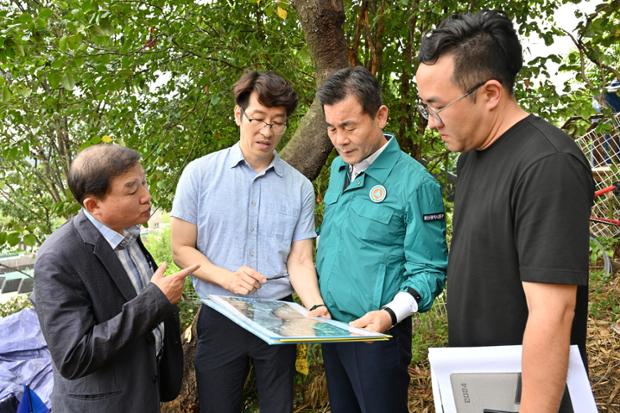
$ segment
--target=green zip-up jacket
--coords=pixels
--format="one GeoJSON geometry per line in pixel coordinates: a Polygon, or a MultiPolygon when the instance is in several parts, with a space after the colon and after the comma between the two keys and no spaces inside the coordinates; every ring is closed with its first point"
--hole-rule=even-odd
{"type": "Polygon", "coordinates": [[[447,263],[447,250],[445,240],[445,216],[440,186],[421,164],[402,151],[394,137],[386,136],[391,139],[387,147],[371,165],[344,189],[347,166],[340,157],[335,158],[331,166],[329,185],[324,197],[324,212],[317,252],[317,268],[322,296],[333,318],[340,321],[348,322],[358,318],[370,311],[379,309],[391,301],[398,291],[414,288],[421,297],[418,312],[427,311],[444,286],[447,263]]]}

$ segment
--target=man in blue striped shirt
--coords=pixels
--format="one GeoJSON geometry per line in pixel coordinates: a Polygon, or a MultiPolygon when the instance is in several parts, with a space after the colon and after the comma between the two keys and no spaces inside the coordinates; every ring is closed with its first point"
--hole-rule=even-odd
{"type": "MultiPolygon", "coordinates": [[[[314,192],[310,181],[279,157],[275,149],[286,129],[287,119],[297,106],[297,95],[285,79],[273,73],[250,72],[241,77],[234,87],[235,102],[234,117],[240,131],[240,141],[231,147],[194,160],[185,168],[178,185],[172,211],[172,242],[175,261],[181,266],[193,261],[202,266],[194,275],[194,286],[201,299],[209,294],[246,296],[261,298],[290,300],[294,288],[303,304],[316,315],[328,315],[318,288],[313,259],[314,219],[314,192]]],[[[270,346],[210,308],[202,306],[198,323],[198,341],[195,361],[201,412],[227,413],[240,412],[242,391],[251,359],[253,363],[261,412],[277,413],[292,412],[295,346],[270,346]]]]}

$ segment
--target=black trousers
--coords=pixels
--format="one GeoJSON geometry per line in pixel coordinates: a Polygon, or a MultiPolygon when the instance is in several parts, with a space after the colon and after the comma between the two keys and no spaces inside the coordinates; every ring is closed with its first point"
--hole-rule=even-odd
{"type": "Polygon", "coordinates": [[[409,413],[407,408],[409,379],[408,368],[411,358],[412,325],[410,316],[386,333],[393,335],[391,340],[385,342],[324,344],[322,346],[331,409],[332,413],[353,413],[357,412],[366,413],[409,413]]]}
{"type": "Polygon", "coordinates": [[[293,385],[295,369],[296,345],[269,345],[208,306],[203,305],[200,312],[197,328],[198,332],[195,366],[201,413],[237,413],[241,411],[243,386],[248,373],[250,359],[253,363],[261,413],[291,413],[293,406],[293,385]]]}

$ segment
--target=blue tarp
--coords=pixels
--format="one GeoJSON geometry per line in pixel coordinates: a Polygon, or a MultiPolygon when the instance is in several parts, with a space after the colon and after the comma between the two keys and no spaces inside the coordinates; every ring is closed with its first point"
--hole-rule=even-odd
{"type": "Polygon", "coordinates": [[[4,318],[0,318],[0,413],[2,413],[3,406],[14,406],[17,400],[22,398],[24,385],[29,386],[47,406],[51,407],[50,397],[53,385],[53,375],[50,355],[45,341],[41,332],[38,319],[33,309],[25,309],[19,312],[4,318]]]}
{"type": "Polygon", "coordinates": [[[35,392],[27,386],[24,386],[23,396],[21,401],[17,409],[16,413],[49,413],[50,410],[48,408],[35,392]]]}

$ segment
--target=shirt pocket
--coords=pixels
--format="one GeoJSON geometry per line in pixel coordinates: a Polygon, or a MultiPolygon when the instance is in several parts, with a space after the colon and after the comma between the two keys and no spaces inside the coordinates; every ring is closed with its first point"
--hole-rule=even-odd
{"type": "Polygon", "coordinates": [[[279,204],[281,205],[269,205],[266,210],[264,218],[261,222],[263,226],[263,234],[268,237],[277,239],[289,245],[290,245],[299,216],[299,209],[296,209],[290,206],[279,204]]]}
{"type": "Polygon", "coordinates": [[[398,223],[398,212],[387,206],[380,204],[358,200],[353,200],[350,207],[352,212],[350,218],[353,222],[354,227],[360,238],[366,240],[384,243],[386,237],[390,237],[393,232],[399,232],[400,230],[398,223]]]}

